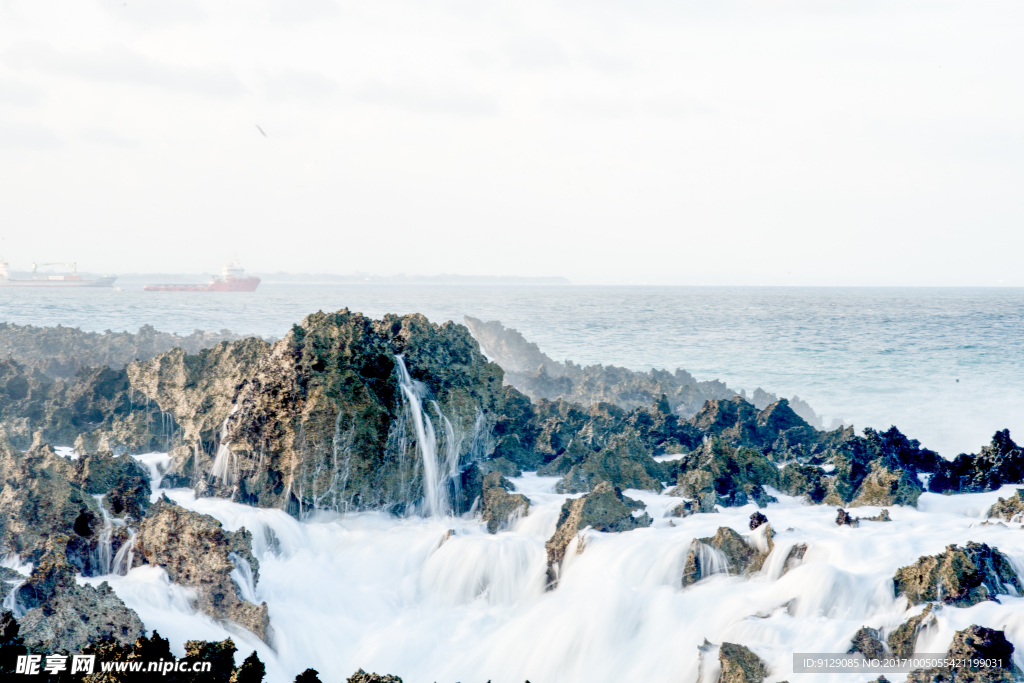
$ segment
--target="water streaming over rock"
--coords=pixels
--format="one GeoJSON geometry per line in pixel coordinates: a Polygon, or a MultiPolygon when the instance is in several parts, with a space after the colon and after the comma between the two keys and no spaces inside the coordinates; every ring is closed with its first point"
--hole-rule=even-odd
{"type": "MultiPolygon", "coordinates": [[[[166,494],[181,505],[217,517],[228,531],[244,527],[253,533],[253,552],[260,564],[259,582],[252,586],[244,565],[236,559],[232,575],[244,597],[268,601],[275,648],[212,621],[190,608],[190,590],[169,583],[162,568],[135,566],[125,576],[85,578],[96,585],[105,579],[148,626],[169,638],[179,654],[186,639],[233,637],[243,656],[255,648],[267,664],[267,683],[288,683],[307,666],[318,669],[322,680],[342,680],[358,668],[398,674],[408,683],[491,680],[495,683],[625,681],[697,681],[699,645],[734,641],[753,649],[771,668],[773,680],[849,683],[847,674],[799,679],[791,673],[793,651],[845,652],[854,633],[864,625],[890,632],[919,610],[893,594],[893,573],[921,556],[970,539],[996,546],[1016,563],[1024,559],[1024,535],[1019,528],[980,523],[991,504],[1014,489],[956,496],[922,495],[918,508],[891,506],[892,522],[862,521],[860,528],[836,527],[834,507],[809,505],[784,495],[763,509],[775,530],[774,547],[762,570],[748,577],[715,572],[684,589],[680,582],[692,540],[712,536],[721,525],[740,531],[755,546],[766,540],[747,530],[754,504],[680,519],[664,516],[682,499],[629,489],[626,494],[647,504],[653,527],[616,534],[583,531],[584,551],[566,555],[557,590],[545,592],[546,540],[552,536],[565,495],[554,493],[556,479],[527,474],[510,480],[531,502],[530,513],[496,535],[488,534],[477,517],[398,517],[382,512],[340,514],[326,510],[298,521],[281,510],[253,508],[219,498],[197,498],[189,489],[153,490],[153,498],[166,494]],[[782,573],[785,558],[795,542],[808,545],[803,561],[782,573]]],[[[945,652],[955,632],[973,623],[1003,630],[1020,651],[1024,645],[1024,598],[1007,595],[966,608],[942,607],[918,641],[918,652],[945,652]]],[[[151,472],[157,472],[166,455],[140,456],[151,472]]],[[[704,558],[709,567],[721,559],[710,551],[704,558]]],[[[860,508],[862,517],[877,513],[878,508],[860,508]]]]}

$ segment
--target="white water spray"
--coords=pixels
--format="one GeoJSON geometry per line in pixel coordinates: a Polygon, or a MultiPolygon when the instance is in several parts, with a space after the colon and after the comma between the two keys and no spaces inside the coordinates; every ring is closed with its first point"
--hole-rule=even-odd
{"type": "Polygon", "coordinates": [[[423,383],[411,378],[401,355],[395,355],[396,365],[398,369],[400,386],[404,397],[404,406],[412,418],[417,438],[417,452],[423,467],[424,500],[426,513],[430,516],[443,516],[450,511],[447,487],[448,476],[438,459],[437,440],[433,424],[429,416],[423,409],[422,401],[426,393],[426,387],[423,383]]]}
{"type": "Polygon", "coordinates": [[[225,484],[230,484],[234,483],[236,466],[234,453],[229,448],[230,443],[227,439],[228,423],[231,417],[238,410],[238,404],[234,404],[221,426],[219,437],[219,444],[210,473],[214,478],[225,484]]]}

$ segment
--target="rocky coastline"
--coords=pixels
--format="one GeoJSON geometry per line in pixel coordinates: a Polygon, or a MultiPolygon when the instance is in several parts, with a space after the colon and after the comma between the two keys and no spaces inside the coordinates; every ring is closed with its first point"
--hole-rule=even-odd
{"type": "MultiPolygon", "coordinates": [[[[762,509],[782,495],[840,509],[837,524],[852,529],[860,524],[846,509],[916,505],[922,493],[953,494],[985,492],[1024,482],[1024,452],[1003,429],[976,453],[945,459],[896,429],[822,429],[808,407],[758,391],[750,401],[717,382],[698,382],[685,371],[641,373],[555,362],[501,323],[433,324],[420,315],[369,317],[346,310],[309,315],[278,341],[218,335],[168,336],[145,328],[137,335],[91,335],[71,330],[0,325],[0,415],[0,556],[32,564],[28,576],[0,568],[8,589],[0,636],[0,668],[9,666],[13,652],[95,652],[126,660],[169,649],[107,585],[78,581],[147,565],[162,568],[172,583],[191,592],[195,611],[271,645],[275,633],[267,604],[253,599],[261,575],[250,530],[227,531],[214,517],[181,507],[154,488],[188,488],[195,496],[284,511],[298,520],[318,514],[382,511],[398,516],[476,515],[491,535],[530,515],[531,501],[507,480],[526,472],[559,478],[554,489],[566,498],[546,547],[546,591],[557,591],[568,555],[585,552],[587,533],[638,534],[653,524],[646,504],[625,494],[626,489],[684,499],[668,513],[675,520],[753,504],[762,509]],[[170,466],[154,475],[130,456],[157,451],[170,453],[170,466]]],[[[899,569],[892,580],[893,595],[925,610],[893,630],[864,627],[851,636],[851,651],[909,653],[932,609],[964,608],[1024,591],[1013,564],[997,547],[969,542],[899,569]]],[[[767,518],[757,511],[746,535],[726,526],[691,542],[677,584],[685,591],[719,573],[750,577],[763,572],[776,536],[767,518]]],[[[234,642],[189,641],[186,657],[213,662],[221,681],[260,681],[264,667],[255,654],[236,667],[234,642]]],[[[763,680],[773,672],[743,644],[724,642],[701,650],[702,665],[717,660],[722,682],[763,680]]],[[[949,652],[997,653],[1010,663],[1013,647],[1002,632],[975,626],[957,633],[949,652]]],[[[1015,673],[1009,665],[999,670],[915,671],[908,680],[1011,680],[1015,673]]],[[[988,517],[1017,522],[1024,507],[1019,494],[993,505],[988,517]]],[[[807,547],[787,549],[783,573],[802,563],[807,547]]],[[[359,670],[348,681],[401,681],[359,670]]],[[[889,520],[887,509],[864,522],[889,520]]],[[[320,680],[310,669],[295,680],[320,680]]]]}

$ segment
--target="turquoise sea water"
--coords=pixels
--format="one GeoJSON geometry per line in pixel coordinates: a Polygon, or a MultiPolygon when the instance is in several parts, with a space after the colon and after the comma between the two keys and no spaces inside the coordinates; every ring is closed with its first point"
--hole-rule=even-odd
{"type": "Polygon", "coordinates": [[[386,313],[421,312],[433,321],[462,320],[463,315],[498,320],[517,329],[555,359],[619,365],[635,369],[684,367],[700,379],[720,379],[736,390],[760,387],[784,396],[800,395],[829,423],[835,418],[865,426],[885,428],[892,424],[946,456],[978,450],[996,429],[1008,428],[1024,442],[1024,289],[904,288],[519,287],[359,285],[266,285],[254,294],[179,293],[101,290],[30,291],[0,289],[0,320],[20,324],[77,326],[87,330],[135,330],[143,324],[178,333],[223,329],[279,337],[310,311],[349,308],[376,317],[386,313]]]}

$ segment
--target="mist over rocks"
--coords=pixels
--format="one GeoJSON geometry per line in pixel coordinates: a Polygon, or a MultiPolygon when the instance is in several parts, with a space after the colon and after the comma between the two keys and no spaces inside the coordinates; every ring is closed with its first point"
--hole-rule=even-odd
{"type": "MultiPolygon", "coordinates": [[[[613,403],[626,410],[648,406],[664,395],[672,411],[688,418],[698,412],[708,400],[732,398],[738,394],[718,380],[698,381],[688,372],[677,368],[672,374],[666,370],[652,370],[646,373],[613,366],[594,365],[582,367],[567,359],[564,363],[555,361],[541,351],[536,343],[529,342],[515,329],[504,327],[500,321],[484,321],[465,315],[464,320],[485,354],[506,371],[506,381],[533,399],[565,400],[586,406],[597,403],[613,403]]],[[[821,429],[821,420],[806,402],[793,396],[792,407],[811,425],[821,429]]],[[[753,394],[750,402],[759,410],[777,402],[780,398],[758,387],[753,394]]],[[[745,391],[738,395],[746,400],[745,391]]]]}
{"type": "Polygon", "coordinates": [[[197,329],[191,335],[179,335],[158,331],[150,325],[145,325],[136,333],[108,331],[104,333],[86,332],[80,329],[59,326],[51,327],[22,326],[0,321],[0,358],[9,358],[30,369],[36,370],[52,379],[73,379],[82,367],[121,369],[134,360],[146,360],[177,347],[191,354],[225,341],[234,341],[244,337],[225,329],[218,332],[205,332],[197,329]]]}

